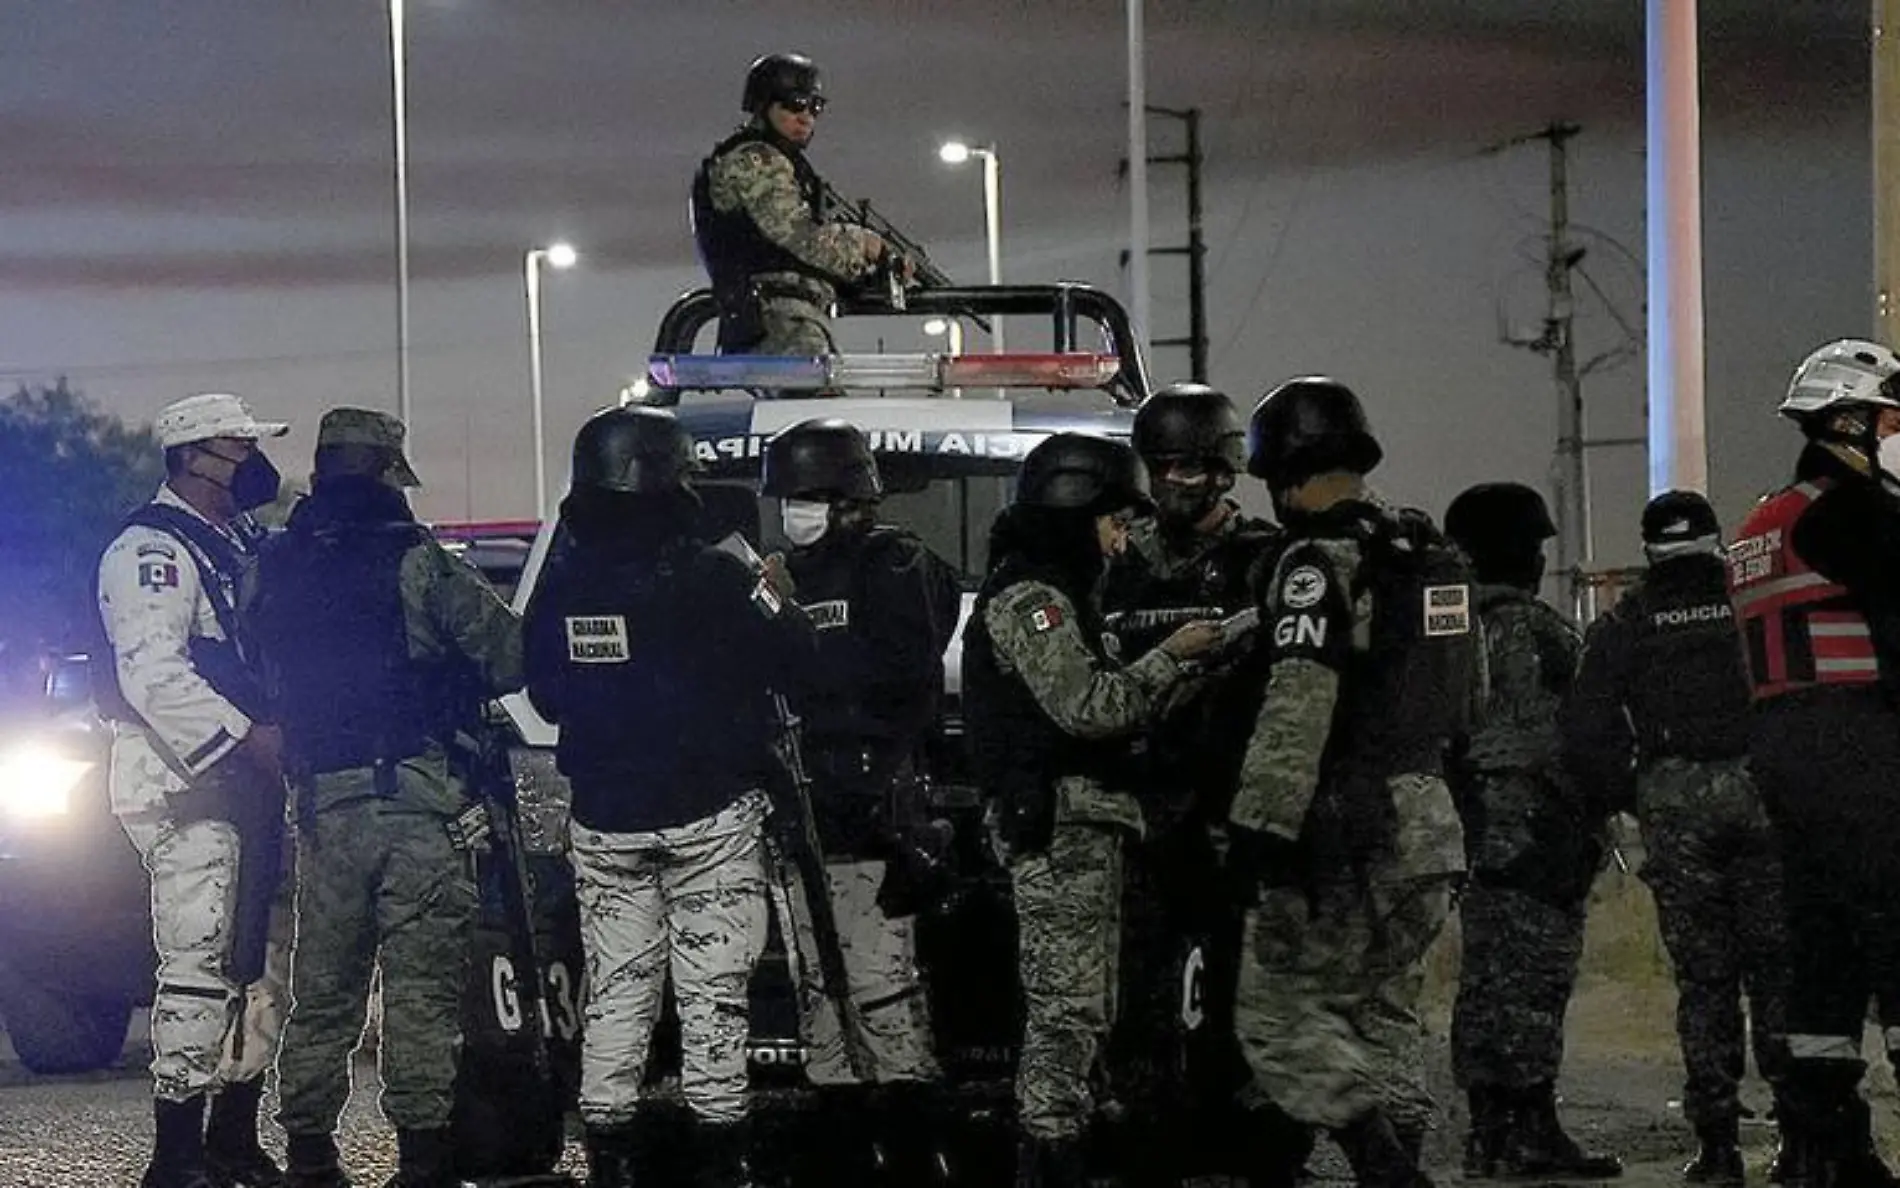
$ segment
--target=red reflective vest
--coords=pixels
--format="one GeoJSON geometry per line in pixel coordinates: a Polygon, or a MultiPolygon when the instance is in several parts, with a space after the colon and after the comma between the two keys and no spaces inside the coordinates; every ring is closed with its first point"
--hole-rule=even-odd
{"type": "Polygon", "coordinates": [[[1868,622],[1844,587],[1813,571],[1793,548],[1794,525],[1829,484],[1820,480],[1799,483],[1763,500],[1747,518],[1727,552],[1730,594],[1743,635],[1753,696],[1756,701],[1822,685],[1867,685],[1879,680],[1879,667],[1868,622]]]}

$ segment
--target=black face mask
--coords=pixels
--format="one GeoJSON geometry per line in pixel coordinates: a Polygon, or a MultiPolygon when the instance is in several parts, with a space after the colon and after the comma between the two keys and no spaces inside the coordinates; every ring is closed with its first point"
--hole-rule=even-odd
{"type": "MultiPolygon", "coordinates": [[[[229,483],[218,483],[230,492],[236,509],[240,512],[249,512],[268,505],[278,498],[281,488],[281,474],[261,449],[254,449],[244,460],[235,464],[229,483]]],[[[208,455],[229,463],[233,460],[213,451],[203,450],[208,455]]]]}

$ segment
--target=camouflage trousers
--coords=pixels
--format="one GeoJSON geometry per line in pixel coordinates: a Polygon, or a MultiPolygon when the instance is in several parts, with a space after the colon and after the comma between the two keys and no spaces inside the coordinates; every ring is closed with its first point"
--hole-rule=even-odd
{"type": "Polygon", "coordinates": [[[1014,858],[1009,867],[1019,932],[1019,975],[1026,1014],[1015,1088],[1019,1125],[1030,1135],[1049,1140],[1078,1136],[1093,1120],[1098,1103],[1093,1082],[1116,1012],[1120,956],[1124,834],[1115,827],[1058,821],[1047,852],[1014,858]]]}
{"type": "Polygon", "coordinates": [[[764,795],[754,791],[715,815],[675,828],[636,834],[604,833],[574,825],[572,853],[588,972],[579,1110],[589,1125],[615,1127],[633,1120],[669,972],[678,1008],[682,1051],[682,1094],[698,1119],[716,1123],[739,1121],[746,1113],[749,977],[763,950],[770,917],[761,838],[765,809],[764,795]]]}
{"type": "Polygon", "coordinates": [[[1785,1059],[1787,944],[1779,852],[1745,760],[1700,763],[1670,759],[1651,765],[1640,776],[1637,795],[1646,853],[1641,876],[1655,896],[1661,933],[1673,965],[1678,988],[1677,1026],[1686,1074],[1684,1113],[1693,1125],[1721,1124],[1739,1116],[1737,1086],[1745,1071],[1746,1037],[1751,1035],[1757,1066],[1766,1079],[1778,1083],[1785,1059]],[[1744,1025],[1743,997],[1748,1003],[1748,1027],[1744,1025]]]}
{"type": "Polygon", "coordinates": [[[1478,878],[1467,887],[1460,901],[1462,950],[1458,993],[1453,1014],[1451,1041],[1454,1078],[1461,1088],[1484,1086],[1523,1088],[1556,1080],[1563,1060],[1565,1015],[1576,981],[1582,952],[1587,900],[1561,905],[1520,890],[1498,886],[1478,878]]]}
{"type": "Polygon", "coordinates": [[[331,1134],[351,1092],[351,1058],[364,1030],[372,970],[381,965],[383,1015],[378,1054],[384,1088],[380,1103],[391,1124],[404,1129],[437,1129],[449,1124],[462,1034],[460,1018],[470,944],[479,904],[469,856],[454,846],[444,816],[371,795],[322,808],[298,830],[297,942],[292,973],[293,1004],[279,1061],[280,1122],[289,1135],[331,1134]]]}
{"type": "Polygon", "coordinates": [[[765,335],[748,353],[763,355],[812,356],[834,353],[835,346],[829,330],[829,318],[824,308],[810,302],[787,297],[767,297],[760,302],[760,318],[765,335]]]}
{"type": "Polygon", "coordinates": [[[1454,880],[1447,876],[1383,885],[1324,883],[1312,889],[1270,888],[1262,892],[1245,923],[1235,1018],[1236,1032],[1253,1078],[1247,1094],[1270,1102],[1300,1124],[1338,1129],[1376,1109],[1384,1109],[1401,1131],[1424,1133],[1437,1112],[1424,1078],[1424,1037],[1417,1006],[1423,983],[1423,958],[1449,918],[1454,880]]]}
{"type": "Polygon", "coordinates": [[[224,974],[234,924],[239,833],[224,821],[198,819],[183,824],[163,810],[123,814],[119,822],[143,861],[150,879],[154,944],[158,960],[156,991],[150,1017],[155,1097],[173,1102],[262,1076],[276,1055],[286,1007],[291,942],[287,890],[273,910],[264,976],[248,987],[236,987],[224,974]]]}
{"type": "MultiPolygon", "coordinates": [[[[827,875],[851,999],[861,1020],[872,1067],[871,1082],[933,1080],[940,1074],[932,1051],[928,1003],[917,963],[915,917],[886,918],[875,902],[887,865],[881,861],[835,861],[827,864],[827,875]]],[[[791,863],[773,861],[772,897],[783,935],[794,939],[785,946],[797,992],[802,1038],[807,1048],[806,1077],[815,1085],[854,1084],[858,1080],[850,1067],[837,1013],[827,993],[803,883],[791,863]]]]}

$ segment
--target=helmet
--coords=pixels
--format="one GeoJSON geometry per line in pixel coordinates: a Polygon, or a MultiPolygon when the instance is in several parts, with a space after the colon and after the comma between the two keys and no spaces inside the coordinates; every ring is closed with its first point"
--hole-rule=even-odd
{"type": "Polygon", "coordinates": [[[823,88],[819,70],[811,59],[801,54],[780,53],[761,56],[753,61],[747,71],[742,100],[742,111],[752,115],[760,114],[773,102],[823,95],[823,88]]]}
{"type": "Polygon", "coordinates": [[[1672,490],[1654,497],[1645,507],[1641,519],[1641,535],[1645,546],[1667,546],[1683,544],[1720,535],[1720,526],[1714,510],[1707,498],[1699,492],[1672,490]]]}
{"type": "Polygon", "coordinates": [[[1885,346],[1865,340],[1843,339],[1826,344],[1810,354],[1797,368],[1777,412],[1802,423],[1817,414],[1845,405],[1858,404],[1900,408],[1900,401],[1888,388],[1889,381],[1900,372],[1900,356],[1885,346]]]}
{"type": "Polygon", "coordinates": [[[1354,393],[1338,381],[1320,375],[1290,379],[1267,393],[1254,408],[1248,427],[1248,473],[1266,481],[1271,489],[1288,489],[1319,473],[1345,469],[1362,475],[1372,472],[1384,455],[1371,432],[1362,406],[1354,393]]]}
{"type": "Polygon", "coordinates": [[[1072,509],[1104,514],[1132,506],[1147,511],[1152,509],[1146,471],[1138,455],[1126,443],[1102,437],[1073,433],[1058,433],[1047,438],[1027,454],[1017,481],[1015,504],[1055,509],[1072,509]]]}
{"type": "Polygon", "coordinates": [[[690,434],[668,413],[652,408],[623,407],[601,410],[583,424],[575,440],[572,459],[572,482],[574,487],[643,495],[687,486],[690,475],[699,469],[690,434]]]}
{"type": "Polygon", "coordinates": [[[875,460],[863,432],[842,419],[807,419],[778,432],[766,445],[762,466],[761,494],[779,498],[818,494],[847,499],[870,500],[881,497],[883,490],[875,460]]]}
{"type": "Polygon", "coordinates": [[[1544,498],[1535,490],[1520,483],[1496,482],[1476,485],[1459,494],[1447,509],[1444,521],[1444,533],[1473,557],[1519,552],[1539,546],[1557,533],[1544,498]]]}
{"type": "Polygon", "coordinates": [[[1196,459],[1217,463],[1236,473],[1243,468],[1244,457],[1244,433],[1231,398],[1214,388],[1194,383],[1178,383],[1162,389],[1145,400],[1135,415],[1131,441],[1136,453],[1154,469],[1161,460],[1196,459]]]}

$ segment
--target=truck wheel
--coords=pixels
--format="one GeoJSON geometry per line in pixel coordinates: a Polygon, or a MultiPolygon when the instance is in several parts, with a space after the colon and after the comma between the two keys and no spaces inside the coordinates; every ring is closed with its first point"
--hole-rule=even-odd
{"type": "Polygon", "coordinates": [[[0,979],[0,1005],[0,1016],[14,1051],[28,1071],[43,1075],[70,1074],[97,1070],[115,1063],[124,1049],[132,1011],[129,1002],[70,999],[15,979],[0,979]]]}

